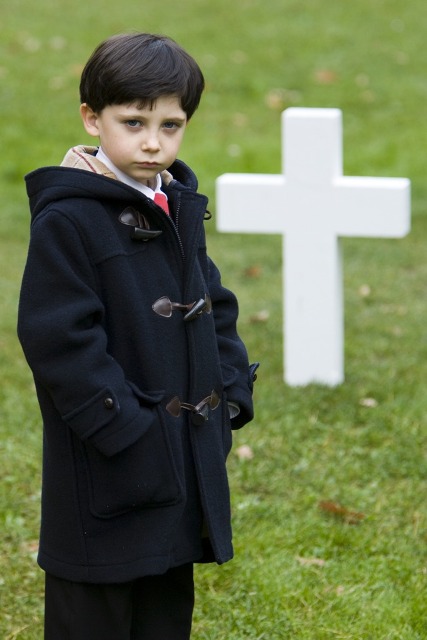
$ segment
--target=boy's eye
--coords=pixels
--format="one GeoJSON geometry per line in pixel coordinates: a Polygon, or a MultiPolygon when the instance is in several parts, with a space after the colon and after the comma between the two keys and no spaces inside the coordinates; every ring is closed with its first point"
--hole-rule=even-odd
{"type": "Polygon", "coordinates": [[[126,123],[126,125],[132,128],[136,128],[141,125],[141,122],[137,120],[127,120],[126,123]]]}
{"type": "Polygon", "coordinates": [[[168,121],[166,122],[165,122],[163,126],[167,129],[171,129],[178,128],[179,126],[176,122],[168,121]]]}

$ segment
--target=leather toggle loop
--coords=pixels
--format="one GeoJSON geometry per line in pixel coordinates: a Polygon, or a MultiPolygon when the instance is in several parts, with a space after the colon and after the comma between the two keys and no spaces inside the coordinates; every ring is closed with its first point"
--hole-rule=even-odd
{"type": "Polygon", "coordinates": [[[146,242],[156,238],[162,234],[162,230],[153,230],[143,229],[138,227],[134,227],[131,231],[131,238],[136,241],[142,241],[146,242]]]}
{"type": "Polygon", "coordinates": [[[139,211],[132,207],[128,207],[123,210],[119,216],[119,221],[123,224],[132,227],[131,232],[131,239],[137,241],[143,241],[145,242],[156,238],[163,233],[161,230],[152,230],[146,217],[139,211]]]}
{"type": "Polygon", "coordinates": [[[184,322],[192,321],[203,313],[211,313],[212,309],[212,305],[210,297],[206,294],[204,298],[201,298],[197,301],[191,303],[185,304],[173,302],[166,296],[163,296],[154,302],[152,306],[153,311],[159,315],[168,318],[172,316],[173,311],[179,310],[185,313],[184,318],[184,322]]]}
{"type": "Polygon", "coordinates": [[[166,406],[166,410],[174,417],[180,417],[182,408],[183,409],[191,412],[191,421],[197,426],[202,426],[209,418],[209,412],[214,410],[220,405],[220,398],[217,392],[214,389],[209,396],[205,398],[196,405],[180,401],[178,396],[173,397],[166,406]]]}
{"type": "Polygon", "coordinates": [[[184,315],[184,321],[189,321],[193,320],[197,316],[201,314],[206,309],[207,305],[206,299],[201,298],[191,306],[190,310],[184,315]]]}

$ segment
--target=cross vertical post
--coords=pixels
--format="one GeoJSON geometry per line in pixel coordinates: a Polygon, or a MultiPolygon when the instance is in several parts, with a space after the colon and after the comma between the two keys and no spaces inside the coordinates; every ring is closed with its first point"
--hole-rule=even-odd
{"type": "Polygon", "coordinates": [[[294,387],[314,382],[334,386],[344,381],[344,336],[341,237],[402,237],[408,233],[410,226],[410,181],[404,178],[373,178],[343,177],[342,172],[342,118],[340,109],[319,109],[291,108],[282,113],[282,175],[248,174],[224,174],[217,179],[217,226],[219,231],[243,233],[274,233],[283,235],[284,366],[284,381],[294,387]]]}

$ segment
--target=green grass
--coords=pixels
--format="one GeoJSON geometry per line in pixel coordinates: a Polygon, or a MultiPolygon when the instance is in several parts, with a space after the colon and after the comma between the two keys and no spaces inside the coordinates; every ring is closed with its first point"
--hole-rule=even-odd
{"type": "Polygon", "coordinates": [[[41,428],[32,381],[15,336],[16,306],[28,238],[28,210],[22,175],[37,166],[59,163],[69,145],[87,141],[79,121],[77,88],[80,69],[97,42],[115,32],[134,29],[168,33],[190,50],[203,65],[208,89],[189,129],[182,156],[195,168],[215,212],[214,179],[223,172],[280,172],[280,112],[288,106],[337,107],[343,110],[345,171],[346,175],[403,176],[412,180],[413,230],[405,240],[344,240],[346,383],[333,389],[317,385],[289,389],[282,380],[281,240],[277,237],[224,235],[209,230],[210,252],[222,269],[224,282],[238,293],[241,307],[240,328],[252,358],[262,362],[256,389],[257,419],[237,435],[229,463],[232,490],[236,559],[222,568],[212,565],[196,568],[198,593],[193,636],[199,640],[283,639],[304,640],[424,640],[427,636],[427,524],[426,491],[427,415],[426,244],[427,238],[425,159],[427,132],[423,119],[427,90],[422,1],[360,0],[356,3],[284,0],[226,2],[222,0],[119,4],[105,0],[71,3],[64,0],[5,0],[2,5],[2,37],[0,43],[1,200],[0,209],[0,458],[0,638],[38,640],[42,637],[43,575],[35,563],[39,512],[41,428]],[[319,507],[319,502],[328,500],[366,516],[356,525],[319,507]],[[243,460],[237,455],[241,446],[250,446],[254,458],[243,460]],[[260,311],[268,312],[266,322],[255,322],[260,311]]]}

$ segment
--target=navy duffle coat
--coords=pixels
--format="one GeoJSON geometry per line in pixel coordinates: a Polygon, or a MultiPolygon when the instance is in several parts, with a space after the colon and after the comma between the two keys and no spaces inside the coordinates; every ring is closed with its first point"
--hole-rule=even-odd
{"type": "Polygon", "coordinates": [[[197,192],[197,182],[192,170],[178,160],[169,169],[174,178],[166,188],[172,213],[169,218],[151,199],[115,179],[80,169],[64,167],[44,167],[26,176],[32,217],[30,243],[19,303],[18,334],[35,381],[44,427],[41,534],[38,562],[45,571],[68,580],[99,583],[123,582],[193,561],[225,562],[233,556],[226,460],[232,443],[231,428],[239,428],[253,418],[252,383],[246,350],[235,329],[238,312],[236,297],[222,285],[219,271],[207,255],[204,230],[207,198],[197,192]],[[241,412],[231,420],[227,403],[238,405],[241,412]],[[191,315],[191,308],[201,300],[199,313],[191,315]]]}

